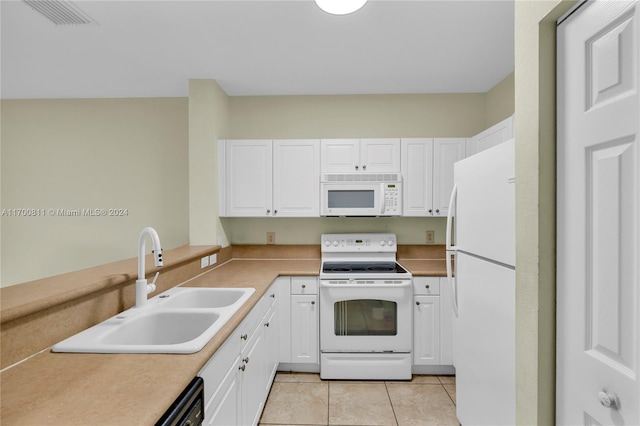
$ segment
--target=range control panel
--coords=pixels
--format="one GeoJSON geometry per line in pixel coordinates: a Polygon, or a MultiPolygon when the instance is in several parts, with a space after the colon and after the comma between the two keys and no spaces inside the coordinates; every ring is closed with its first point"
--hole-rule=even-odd
{"type": "Polygon", "coordinates": [[[321,238],[321,249],[323,253],[339,253],[358,252],[379,253],[383,252],[388,253],[395,253],[397,244],[396,235],[392,233],[350,233],[346,234],[323,234],[321,238]]]}

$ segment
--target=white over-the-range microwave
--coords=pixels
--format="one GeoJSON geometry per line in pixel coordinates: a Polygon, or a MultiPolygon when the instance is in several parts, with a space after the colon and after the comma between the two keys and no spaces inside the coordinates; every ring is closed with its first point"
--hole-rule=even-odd
{"type": "Polygon", "coordinates": [[[402,182],[400,173],[341,173],[339,174],[323,174],[321,181],[321,216],[402,216],[402,182]]]}

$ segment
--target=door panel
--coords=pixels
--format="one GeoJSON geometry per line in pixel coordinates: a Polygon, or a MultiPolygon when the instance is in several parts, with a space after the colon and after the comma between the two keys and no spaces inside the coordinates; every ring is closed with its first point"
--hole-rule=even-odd
{"type": "Polygon", "coordinates": [[[637,1],[592,1],[585,4],[558,27],[558,132],[557,293],[558,297],[557,332],[557,424],[601,424],[640,425],[640,316],[640,261],[640,153],[638,142],[640,99],[638,95],[640,38],[638,30],[639,6],[637,1]]]}

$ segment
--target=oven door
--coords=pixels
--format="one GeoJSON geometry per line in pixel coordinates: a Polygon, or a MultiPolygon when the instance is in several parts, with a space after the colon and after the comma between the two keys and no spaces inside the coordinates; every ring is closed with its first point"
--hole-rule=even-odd
{"type": "Polygon", "coordinates": [[[320,346],[322,352],[411,352],[412,340],[412,288],[410,280],[402,280],[402,284],[378,282],[364,284],[353,282],[339,284],[321,280],[320,289],[320,346]]]}

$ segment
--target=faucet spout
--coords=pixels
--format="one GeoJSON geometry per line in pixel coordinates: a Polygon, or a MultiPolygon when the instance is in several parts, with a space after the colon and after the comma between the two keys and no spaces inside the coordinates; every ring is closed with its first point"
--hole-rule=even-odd
{"type": "Polygon", "coordinates": [[[138,263],[138,278],[136,281],[136,307],[141,307],[145,305],[147,300],[147,295],[155,290],[155,284],[158,274],[155,277],[151,284],[147,284],[147,281],[145,277],[145,258],[146,252],[145,243],[147,235],[151,238],[153,245],[153,249],[154,263],[156,267],[161,267],[163,264],[162,250],[159,237],[155,229],[151,227],[147,227],[142,230],[139,238],[138,263]]]}

